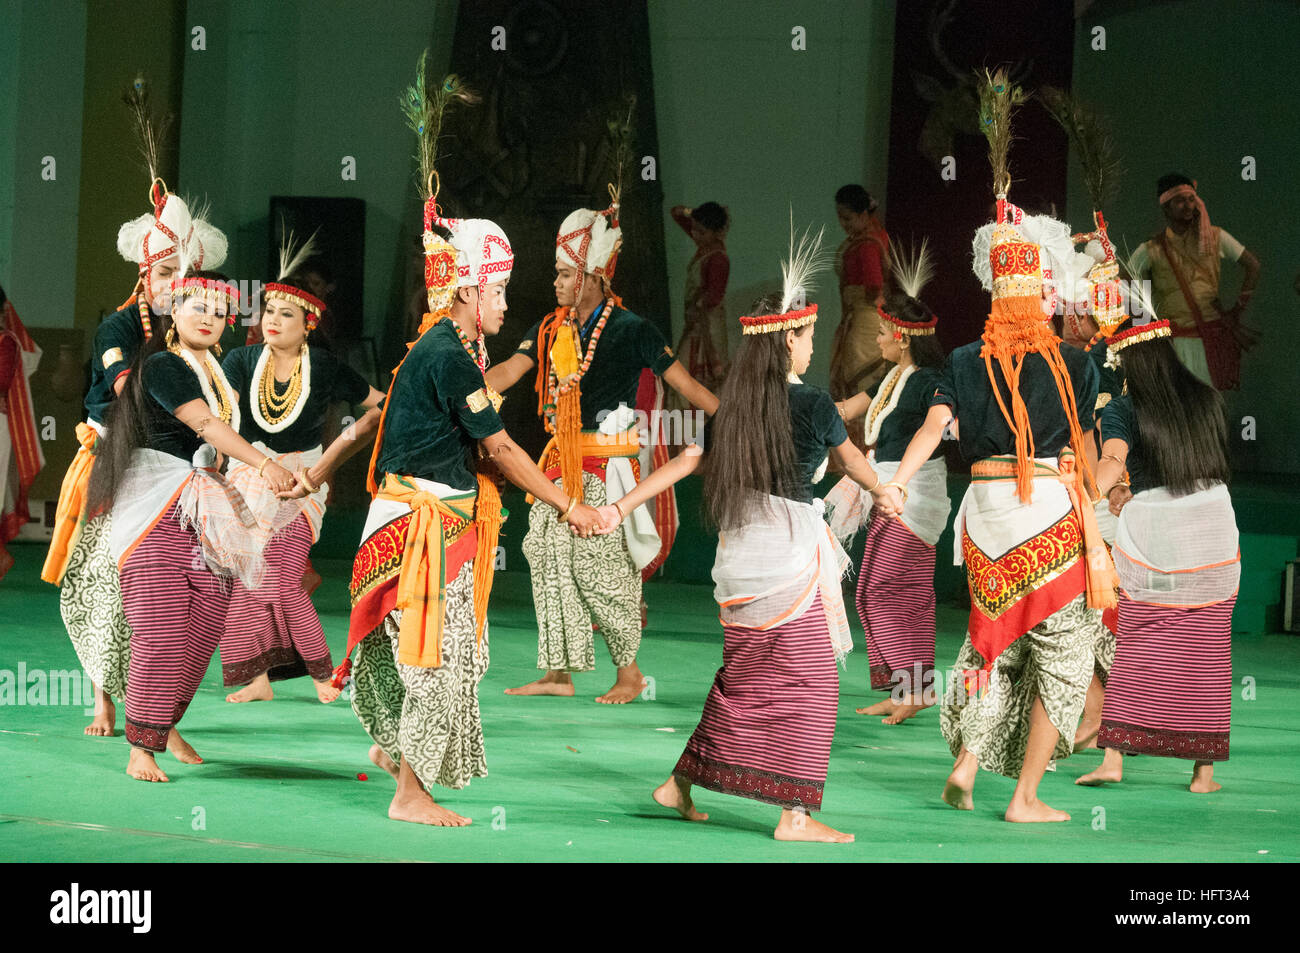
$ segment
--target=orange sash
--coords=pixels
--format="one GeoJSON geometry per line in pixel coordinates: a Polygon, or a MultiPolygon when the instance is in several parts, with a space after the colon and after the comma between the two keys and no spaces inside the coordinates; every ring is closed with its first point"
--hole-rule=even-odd
{"type": "MultiPolygon", "coordinates": [[[[580,461],[591,459],[605,459],[617,457],[638,458],[640,451],[639,431],[636,427],[610,435],[599,431],[580,431],[577,442],[580,461]]],[[[557,437],[551,437],[538,460],[539,469],[546,473],[557,467],[563,468],[562,455],[557,437]]],[[[575,490],[566,484],[564,488],[571,498],[575,490]]],[[[536,501],[530,493],[525,499],[529,505],[536,501]]],[[[582,503],[581,485],[577,485],[578,500],[582,503]]],[[[634,470],[640,468],[634,465],[634,470]]]]}
{"type": "Polygon", "coordinates": [[[99,434],[83,421],[76,426],[76,433],[80,446],[64,477],[56,509],[55,522],[51,544],[41,575],[43,580],[57,586],[61,585],[70,555],[78,541],[86,521],[85,507],[89,482],[98,448],[99,434]]]}
{"type": "Polygon", "coordinates": [[[449,504],[393,474],[387,474],[378,497],[409,505],[414,516],[407,525],[395,607],[403,610],[399,633],[398,660],[403,664],[427,668],[442,666],[442,633],[446,605],[445,550],[442,515],[476,520],[478,535],[474,569],[476,641],[481,641],[494,570],[495,554],[502,517],[499,494],[494,483],[484,475],[479,476],[478,494],[457,498],[449,504]]]}

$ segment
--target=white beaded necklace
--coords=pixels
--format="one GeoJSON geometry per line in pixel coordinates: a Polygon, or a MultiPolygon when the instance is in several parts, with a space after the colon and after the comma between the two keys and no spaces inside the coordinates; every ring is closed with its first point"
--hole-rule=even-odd
{"type": "MultiPolygon", "coordinates": [[[[207,405],[214,415],[221,417],[220,403],[214,391],[209,376],[187,347],[179,346],[176,351],[197,377],[207,405]]],[[[240,411],[232,389],[219,363],[212,357],[210,352],[205,352],[205,360],[212,373],[212,377],[222,389],[226,401],[231,410],[230,426],[234,431],[239,432],[241,422],[240,411]]]]}
{"type": "Polygon", "coordinates": [[[878,440],[883,422],[897,406],[909,377],[916,370],[916,365],[910,363],[906,368],[896,365],[880,386],[868,409],[867,416],[869,427],[865,435],[866,445],[874,445],[878,440]]]}

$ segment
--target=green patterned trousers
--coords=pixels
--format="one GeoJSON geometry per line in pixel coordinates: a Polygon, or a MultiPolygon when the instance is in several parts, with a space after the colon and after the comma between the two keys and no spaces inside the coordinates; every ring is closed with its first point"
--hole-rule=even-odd
{"type": "MultiPolygon", "coordinates": [[[[592,623],[598,625],[615,666],[622,667],[635,662],[641,638],[641,577],[632,560],[622,531],[585,539],[575,536],[567,523],[558,523],[555,508],[537,501],[529,513],[529,526],[522,549],[529,562],[538,628],[538,668],[549,671],[592,671],[595,665],[592,623]]],[[[584,494],[587,504],[599,507],[607,502],[606,485],[594,475],[584,472],[584,494]]]]}
{"type": "Polygon", "coordinates": [[[414,667],[397,662],[401,610],[391,611],[380,625],[356,646],[353,672],[352,707],[369,736],[398,764],[404,757],[427,790],[435,784],[454,789],[466,787],[473,778],[488,775],[478,699],[478,685],[489,663],[487,624],[480,644],[476,646],[473,600],[473,561],[467,562],[447,587],[442,646],[442,665],[437,668],[414,667]]]}
{"type": "Polygon", "coordinates": [[[981,768],[1014,778],[1020,775],[1029,735],[1030,715],[1035,698],[1041,698],[1049,719],[1059,734],[1052,758],[1066,758],[1073,752],[1073,743],[1096,660],[1095,651],[1102,636],[1101,612],[1087,607],[1086,596],[1081,594],[1007,647],[994,662],[984,693],[966,693],[958,674],[963,670],[979,670],[984,663],[967,634],[955,664],[958,676],[947,686],[940,710],[940,728],[955,757],[963,747],[975,754],[981,768]]]}

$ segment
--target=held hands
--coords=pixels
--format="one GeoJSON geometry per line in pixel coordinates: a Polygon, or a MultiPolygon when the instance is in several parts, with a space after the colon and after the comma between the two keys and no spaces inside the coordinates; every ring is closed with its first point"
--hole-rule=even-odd
{"type": "Polygon", "coordinates": [[[597,535],[605,535],[618,529],[624,519],[616,505],[612,503],[596,508],[601,519],[601,523],[597,530],[597,535]]]}
{"type": "Polygon", "coordinates": [[[597,522],[591,532],[586,534],[582,533],[577,525],[570,519],[571,529],[575,535],[587,537],[595,535],[606,535],[618,529],[624,519],[615,503],[606,505],[593,509],[597,516],[597,522]]]}
{"type": "Polygon", "coordinates": [[[293,491],[295,484],[294,475],[273,460],[264,465],[262,475],[274,491],[283,498],[285,494],[293,491]]]}
{"type": "Polygon", "coordinates": [[[897,518],[902,514],[904,507],[904,502],[902,493],[898,487],[881,485],[871,492],[877,513],[891,519],[897,518]]]}
{"type": "Polygon", "coordinates": [[[600,513],[596,508],[584,503],[575,506],[570,513],[567,521],[573,533],[583,538],[589,538],[598,533],[603,522],[600,513]]]}

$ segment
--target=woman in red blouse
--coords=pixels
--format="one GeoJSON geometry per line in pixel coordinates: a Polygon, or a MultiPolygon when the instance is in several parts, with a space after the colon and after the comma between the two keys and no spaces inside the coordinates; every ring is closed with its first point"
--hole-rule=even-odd
{"type": "MultiPolygon", "coordinates": [[[[838,220],[847,237],[837,251],[835,262],[840,286],[842,317],[832,345],[830,372],[830,393],[835,400],[844,400],[863,392],[872,393],[883,377],[887,366],[875,341],[877,305],[883,302],[889,273],[889,241],[887,233],[875,214],[879,204],[861,185],[845,185],[838,190],[835,197],[838,220]]],[[[855,421],[849,432],[856,445],[861,445],[862,426],[855,421]]]]}
{"type": "Polygon", "coordinates": [[[725,306],[724,302],[729,273],[729,258],[724,244],[730,218],[726,209],[711,201],[694,208],[675,206],[671,213],[674,220],[692,238],[697,247],[687,269],[684,329],[676,350],[678,358],[696,380],[713,392],[720,386],[727,369],[728,355],[725,306]]]}

